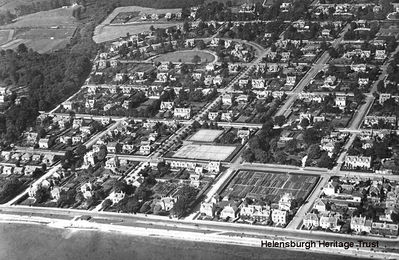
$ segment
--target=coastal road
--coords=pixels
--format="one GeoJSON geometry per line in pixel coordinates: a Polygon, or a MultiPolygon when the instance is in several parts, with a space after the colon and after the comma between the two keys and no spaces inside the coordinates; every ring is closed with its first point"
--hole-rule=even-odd
{"type": "Polygon", "coordinates": [[[62,209],[14,206],[16,207],[12,207],[0,206],[0,214],[3,219],[8,215],[17,220],[14,216],[19,216],[19,218],[27,218],[39,217],[49,219],[50,222],[56,222],[59,220],[71,219],[84,215],[89,215],[93,218],[89,221],[93,224],[110,224],[114,226],[138,227],[151,229],[166,230],[166,235],[175,231],[201,233],[205,241],[207,238],[207,234],[221,234],[232,236],[239,236],[243,239],[250,237],[255,237],[259,239],[259,244],[261,239],[286,239],[313,240],[318,241],[322,240],[329,241],[341,241],[346,242],[350,241],[357,242],[358,240],[369,241],[379,241],[379,249],[391,248],[399,252],[399,243],[398,239],[379,238],[363,236],[348,235],[315,231],[289,230],[280,228],[268,227],[245,224],[219,222],[217,221],[189,221],[173,219],[168,219],[163,217],[127,214],[123,213],[99,212],[92,212],[81,210],[62,209]]]}

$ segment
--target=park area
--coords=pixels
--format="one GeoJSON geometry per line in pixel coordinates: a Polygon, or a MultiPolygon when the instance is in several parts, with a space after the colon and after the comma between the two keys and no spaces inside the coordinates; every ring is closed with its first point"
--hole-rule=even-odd
{"type": "Polygon", "coordinates": [[[218,138],[218,137],[225,131],[221,130],[202,129],[201,129],[189,138],[190,141],[201,142],[212,142],[218,138]]]}
{"type": "Polygon", "coordinates": [[[262,198],[268,201],[277,202],[280,197],[286,193],[290,193],[295,199],[301,198],[305,200],[314,187],[320,177],[313,175],[305,175],[285,173],[260,172],[256,171],[247,171],[239,171],[223,190],[220,195],[223,197],[228,196],[231,198],[241,199],[246,197],[259,199],[262,198]]]}
{"type": "Polygon", "coordinates": [[[224,161],[228,159],[233,153],[237,148],[236,146],[225,146],[207,145],[191,144],[187,144],[180,148],[172,157],[179,158],[196,159],[201,160],[224,161]]]}
{"type": "Polygon", "coordinates": [[[192,50],[189,50],[185,51],[180,51],[163,54],[159,56],[154,59],[155,62],[174,62],[193,63],[210,63],[214,61],[216,56],[209,52],[204,51],[192,50]],[[194,62],[194,57],[197,56],[200,58],[199,62],[194,62]]]}

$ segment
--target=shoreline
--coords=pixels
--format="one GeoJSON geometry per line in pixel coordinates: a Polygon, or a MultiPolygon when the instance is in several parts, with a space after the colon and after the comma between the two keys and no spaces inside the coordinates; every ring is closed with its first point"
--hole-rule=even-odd
{"type": "MultiPolygon", "coordinates": [[[[1,219],[0,223],[12,224],[35,225],[63,230],[78,231],[96,231],[105,234],[111,234],[138,237],[156,238],[164,240],[176,240],[188,242],[202,243],[221,244],[228,246],[237,246],[253,248],[266,249],[288,250],[292,252],[297,252],[319,254],[344,257],[354,257],[382,259],[396,259],[398,254],[371,251],[369,252],[362,250],[351,248],[346,250],[318,247],[313,247],[309,249],[302,248],[288,247],[281,248],[277,247],[260,247],[263,239],[252,237],[223,235],[224,232],[206,234],[201,232],[177,231],[138,227],[125,226],[109,224],[102,224],[84,221],[57,220],[45,218],[31,217],[33,218],[16,220],[10,219],[1,219]]],[[[284,242],[286,240],[279,238],[273,238],[269,240],[284,242]]]]}

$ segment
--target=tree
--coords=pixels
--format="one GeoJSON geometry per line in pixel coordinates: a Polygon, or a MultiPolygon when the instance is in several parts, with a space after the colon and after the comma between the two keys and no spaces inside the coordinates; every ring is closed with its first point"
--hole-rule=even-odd
{"type": "Polygon", "coordinates": [[[321,132],[316,129],[312,128],[311,128],[304,130],[304,139],[305,143],[309,145],[313,144],[318,143],[320,142],[321,136],[320,137],[321,132]]]}
{"type": "Polygon", "coordinates": [[[314,159],[319,157],[320,155],[320,146],[317,144],[313,144],[309,146],[308,151],[308,159],[314,159]]]}
{"type": "Polygon", "coordinates": [[[50,194],[49,192],[46,188],[42,187],[39,187],[36,192],[35,195],[35,203],[39,203],[38,204],[45,202],[50,196],[50,194]]]}
{"type": "Polygon", "coordinates": [[[189,21],[185,21],[183,24],[183,31],[187,33],[188,31],[189,33],[190,26],[188,22],[189,21]]]}
{"type": "Polygon", "coordinates": [[[304,117],[300,123],[300,126],[304,129],[308,127],[310,124],[309,119],[305,118],[304,117]]]}
{"type": "Polygon", "coordinates": [[[286,148],[288,152],[292,153],[293,152],[297,149],[297,143],[298,143],[296,139],[291,139],[293,140],[290,140],[286,143],[285,148],[286,148]]]}
{"type": "Polygon", "coordinates": [[[169,173],[171,168],[170,169],[170,164],[168,164],[164,162],[159,162],[157,166],[158,171],[161,178],[164,175],[169,173]]]}
{"type": "Polygon", "coordinates": [[[17,52],[21,54],[22,53],[27,53],[28,49],[25,44],[21,43],[22,44],[19,44],[17,48],[17,52]]]}
{"type": "Polygon", "coordinates": [[[201,124],[197,121],[194,121],[192,125],[192,128],[195,130],[201,128],[201,124]]]}
{"type": "Polygon", "coordinates": [[[110,208],[108,207],[112,206],[113,203],[112,202],[110,199],[106,199],[102,204],[102,208],[105,209],[110,208]]]}
{"type": "Polygon", "coordinates": [[[197,64],[201,62],[201,57],[197,55],[194,55],[192,59],[192,62],[195,64],[197,64]]]}
{"type": "Polygon", "coordinates": [[[331,168],[333,163],[332,159],[330,158],[326,152],[322,154],[318,162],[318,167],[325,168],[331,168]]]}
{"type": "Polygon", "coordinates": [[[253,162],[255,160],[255,156],[251,149],[248,149],[244,150],[244,151],[242,155],[243,159],[248,162],[253,162]]]}
{"type": "Polygon", "coordinates": [[[276,116],[274,119],[275,124],[278,124],[276,125],[282,126],[285,122],[286,119],[284,115],[280,115],[282,116],[276,116]]]}
{"type": "Polygon", "coordinates": [[[172,210],[175,215],[179,217],[181,217],[188,213],[188,210],[195,199],[198,192],[199,191],[195,188],[190,186],[183,186],[179,191],[179,195],[177,200],[172,210]]]}

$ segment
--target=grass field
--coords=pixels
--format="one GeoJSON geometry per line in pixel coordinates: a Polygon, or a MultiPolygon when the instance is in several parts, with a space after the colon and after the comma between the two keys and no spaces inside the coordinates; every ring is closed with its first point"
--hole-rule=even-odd
{"type": "Polygon", "coordinates": [[[74,27],[77,25],[78,21],[72,16],[72,12],[73,8],[58,8],[60,9],[55,9],[47,11],[44,11],[36,13],[23,16],[17,18],[16,22],[2,26],[0,28],[24,28],[41,27],[48,28],[53,26],[68,27],[74,27]]]}
{"type": "Polygon", "coordinates": [[[178,62],[191,63],[194,56],[197,55],[201,58],[201,63],[209,63],[214,61],[215,60],[215,56],[210,53],[202,51],[194,51],[188,50],[190,51],[180,51],[168,53],[161,55],[154,59],[155,62],[164,62],[162,61],[178,62]]]}
{"type": "MultiPolygon", "coordinates": [[[[16,33],[15,33],[12,41],[1,47],[5,49],[15,49],[19,44],[24,43],[29,48],[31,48],[40,53],[50,52],[65,47],[69,42],[74,33],[78,23],[74,17],[72,17],[72,8],[68,8],[64,9],[60,8],[19,17],[16,22],[0,27],[4,29],[11,28],[15,28],[16,33]],[[58,29],[50,28],[52,27],[58,27],[58,29]]],[[[2,38],[0,33],[0,44],[2,38]]]]}
{"type": "Polygon", "coordinates": [[[235,177],[231,181],[224,189],[221,194],[222,197],[228,195],[234,198],[243,198],[247,197],[256,198],[264,198],[276,202],[285,193],[291,193],[294,198],[301,198],[305,199],[311,191],[316,183],[319,177],[311,175],[305,175],[277,173],[248,171],[239,171],[235,177]]]}
{"type": "Polygon", "coordinates": [[[8,42],[11,31],[12,30],[0,30],[0,45],[4,44],[4,43],[8,42]]]}
{"type": "Polygon", "coordinates": [[[188,144],[190,145],[185,145],[178,150],[172,157],[193,159],[206,160],[221,161],[225,160],[235,151],[236,147],[234,146],[222,146],[208,145],[204,145],[188,144]]]}
{"type": "Polygon", "coordinates": [[[0,12],[5,11],[9,11],[12,13],[14,13],[14,9],[19,6],[23,5],[32,4],[30,3],[44,2],[41,0],[0,0],[0,12]]]}
{"type": "Polygon", "coordinates": [[[197,132],[189,139],[190,141],[207,142],[212,142],[220,136],[223,132],[223,130],[216,130],[206,129],[202,129],[197,132]]]}

